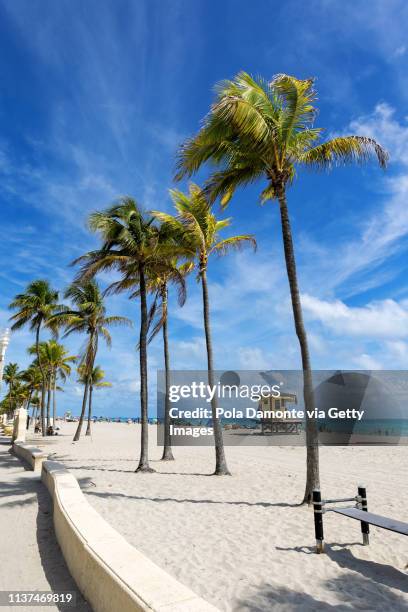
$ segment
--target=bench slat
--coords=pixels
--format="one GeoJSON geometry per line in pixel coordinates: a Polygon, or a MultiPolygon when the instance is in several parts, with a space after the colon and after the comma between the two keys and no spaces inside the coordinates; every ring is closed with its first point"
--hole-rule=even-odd
{"type": "Polygon", "coordinates": [[[378,527],[396,532],[404,535],[408,535],[408,523],[406,523],[386,517],[357,509],[352,508],[346,509],[339,509],[332,509],[335,512],[351,518],[371,524],[378,527]]]}

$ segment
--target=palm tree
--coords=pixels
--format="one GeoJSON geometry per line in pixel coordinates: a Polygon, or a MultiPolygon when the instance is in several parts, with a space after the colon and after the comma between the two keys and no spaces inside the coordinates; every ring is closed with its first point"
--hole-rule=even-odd
{"type": "Polygon", "coordinates": [[[46,436],[45,425],[45,407],[46,373],[41,360],[39,352],[40,336],[40,331],[43,326],[49,326],[50,317],[59,310],[63,308],[58,302],[58,292],[52,289],[47,281],[43,280],[35,280],[28,285],[26,292],[22,294],[18,294],[9,306],[10,309],[18,311],[9,319],[15,322],[12,326],[12,330],[19,329],[29,324],[31,330],[36,332],[36,351],[38,363],[41,372],[42,380],[41,407],[41,419],[42,435],[46,436]]]}
{"type": "Polygon", "coordinates": [[[42,384],[42,379],[41,372],[37,363],[33,362],[28,368],[21,373],[21,378],[24,382],[28,389],[27,407],[27,411],[29,414],[30,405],[33,404],[33,410],[32,417],[34,420],[35,411],[37,406],[37,402],[33,400],[35,400],[36,395],[41,388],[42,384]]]}
{"type": "MultiPolygon", "coordinates": [[[[177,298],[179,306],[183,306],[186,299],[186,287],[184,278],[190,271],[188,263],[180,264],[180,256],[174,255],[175,251],[188,257],[189,251],[184,249],[179,235],[166,223],[161,223],[159,227],[155,228],[160,247],[164,256],[168,257],[168,268],[148,270],[147,289],[154,297],[148,316],[148,328],[153,327],[148,340],[149,344],[161,329],[162,331],[165,374],[165,390],[163,452],[161,461],[170,461],[174,460],[171,443],[170,426],[170,402],[169,398],[170,378],[170,356],[168,342],[168,290],[170,283],[177,287],[177,298]]],[[[139,296],[137,276],[133,281],[136,289],[131,297],[139,296]]],[[[115,289],[115,282],[111,287],[111,291],[115,289]]]]}
{"type": "Polygon", "coordinates": [[[82,333],[88,336],[83,352],[80,365],[83,365],[86,379],[80,417],[77,429],[72,441],[79,441],[84,419],[91,377],[94,366],[100,335],[104,340],[109,348],[111,344],[111,337],[107,327],[115,325],[130,325],[130,321],[126,317],[114,316],[106,316],[106,309],[103,296],[98,284],[93,280],[85,280],[72,283],[65,292],[64,297],[73,303],[73,308],[55,315],[54,319],[58,319],[59,325],[65,326],[64,338],[73,333],[82,333]]]}
{"type": "MultiPolygon", "coordinates": [[[[249,235],[242,235],[230,237],[222,240],[218,238],[220,231],[229,226],[232,219],[217,220],[211,210],[211,206],[204,191],[194,184],[190,184],[188,195],[176,190],[171,190],[170,193],[177,211],[177,216],[157,211],[152,212],[160,221],[168,224],[179,237],[186,251],[190,251],[190,257],[195,259],[202,288],[204,323],[207,353],[208,381],[210,386],[214,386],[214,373],[213,354],[210,323],[210,312],[207,279],[207,269],[209,256],[213,254],[223,255],[232,249],[238,249],[248,242],[256,248],[256,243],[253,237],[249,235]]],[[[216,459],[215,475],[225,475],[229,474],[224,451],[221,424],[216,414],[217,408],[217,400],[215,394],[211,402],[216,459]]]]}
{"type": "MultiPolygon", "coordinates": [[[[295,327],[300,347],[304,377],[304,398],[306,410],[314,409],[314,399],[309,350],[301,305],[292,235],[286,193],[288,188],[295,179],[297,168],[302,166],[312,169],[330,169],[334,166],[356,162],[365,162],[372,156],[376,157],[381,167],[386,167],[387,153],[374,139],[363,136],[339,136],[325,142],[320,142],[321,129],[313,126],[316,113],[313,79],[303,80],[283,74],[276,76],[270,83],[242,72],[233,79],[222,82],[217,86],[217,97],[198,134],[185,142],[179,150],[177,179],[192,175],[207,161],[219,166],[206,183],[206,190],[212,203],[220,196],[222,205],[227,205],[237,187],[246,185],[261,179],[266,180],[266,185],[260,196],[262,202],[277,200],[279,204],[286,267],[290,290],[295,327]]],[[[310,503],[312,490],[319,487],[319,471],[317,429],[315,420],[308,418],[306,427],[307,443],[307,475],[304,501],[310,503]]]]}
{"type": "MultiPolygon", "coordinates": [[[[100,366],[96,365],[93,369],[91,375],[89,379],[89,389],[88,412],[87,426],[86,435],[91,435],[92,404],[93,391],[94,389],[112,387],[112,382],[104,381],[105,373],[100,366]]],[[[78,368],[79,377],[77,381],[84,385],[85,385],[87,380],[86,374],[86,370],[83,365],[78,368]]]]}
{"type": "MultiPolygon", "coordinates": [[[[41,360],[47,373],[47,416],[46,425],[48,430],[50,423],[50,416],[51,398],[53,407],[53,423],[55,428],[56,416],[56,401],[57,379],[60,378],[64,383],[71,373],[71,364],[77,361],[77,356],[70,355],[64,346],[53,339],[40,343],[40,350],[41,360]]],[[[29,353],[33,354],[37,348],[30,346],[29,353]]]]}
{"type": "Polygon", "coordinates": [[[83,263],[80,278],[89,278],[101,271],[117,269],[121,276],[121,280],[113,285],[113,291],[118,292],[131,290],[133,296],[136,281],[140,298],[140,331],[139,338],[140,386],[141,440],[141,449],[139,462],[136,472],[153,472],[148,459],[148,389],[147,356],[148,315],[147,296],[148,291],[146,281],[153,270],[167,270],[169,265],[161,250],[157,232],[153,224],[154,218],[144,213],[133,198],[127,196],[122,198],[112,207],[104,211],[93,213],[90,217],[90,229],[99,234],[103,242],[102,247],[98,250],[87,253],[75,261],[83,263]]]}
{"type": "Polygon", "coordinates": [[[8,390],[9,410],[8,410],[10,417],[13,412],[13,403],[14,391],[18,385],[21,380],[21,372],[19,372],[19,367],[17,363],[8,363],[4,368],[3,379],[9,388],[8,390]]]}

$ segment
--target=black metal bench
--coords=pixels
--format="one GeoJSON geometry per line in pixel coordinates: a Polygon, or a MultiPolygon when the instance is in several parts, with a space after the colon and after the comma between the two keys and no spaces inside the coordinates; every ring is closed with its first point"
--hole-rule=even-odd
{"type": "Polygon", "coordinates": [[[323,514],[327,512],[331,511],[356,520],[360,521],[363,540],[363,545],[369,545],[369,524],[398,533],[402,535],[408,535],[408,523],[407,523],[372,513],[368,512],[366,488],[360,484],[357,496],[350,498],[334,499],[322,500],[320,490],[313,490],[313,496],[314,518],[316,545],[316,552],[320,553],[324,552],[323,514]],[[347,502],[355,502],[355,506],[326,508],[327,504],[347,502]]]}

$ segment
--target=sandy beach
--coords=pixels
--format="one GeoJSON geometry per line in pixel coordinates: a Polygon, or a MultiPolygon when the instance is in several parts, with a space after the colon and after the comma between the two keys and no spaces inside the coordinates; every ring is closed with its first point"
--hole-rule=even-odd
{"type": "MultiPolygon", "coordinates": [[[[90,504],[131,543],[168,572],[222,610],[324,610],[329,609],[406,610],[408,606],[408,551],[406,537],[371,527],[370,547],[361,546],[360,523],[331,513],[325,515],[326,555],[315,555],[312,510],[298,504],[303,494],[305,474],[305,450],[298,447],[230,447],[225,450],[233,477],[210,477],[213,466],[213,449],[208,447],[176,447],[174,462],[160,462],[161,449],[156,447],[156,426],[150,426],[150,454],[155,474],[135,474],[139,449],[139,425],[98,423],[93,426],[93,435],[71,444],[76,423],[63,423],[59,437],[45,439],[45,445],[52,459],[63,462],[77,478],[90,504]]],[[[355,495],[357,484],[361,482],[367,486],[369,510],[408,522],[408,493],[406,487],[407,447],[327,447],[321,449],[321,486],[324,497],[346,497],[355,495]]]]}

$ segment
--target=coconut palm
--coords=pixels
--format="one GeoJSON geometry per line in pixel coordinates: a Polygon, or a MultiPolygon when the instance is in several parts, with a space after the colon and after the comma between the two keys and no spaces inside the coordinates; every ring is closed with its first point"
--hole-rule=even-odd
{"type": "MultiPolygon", "coordinates": [[[[223,255],[233,249],[239,249],[246,243],[252,243],[255,249],[256,243],[253,237],[249,235],[241,235],[219,240],[219,233],[230,225],[231,219],[218,220],[213,213],[209,202],[204,191],[194,183],[189,186],[189,193],[185,194],[177,190],[170,191],[178,215],[174,216],[158,211],[153,212],[156,218],[170,226],[186,250],[195,261],[202,287],[204,326],[207,352],[208,382],[210,386],[214,386],[214,373],[213,354],[210,321],[210,311],[207,278],[208,259],[213,254],[223,255]]],[[[217,400],[215,395],[211,402],[216,458],[215,475],[222,475],[229,474],[225,456],[222,434],[222,426],[216,414],[217,400]]]]}
{"type": "MultiPolygon", "coordinates": [[[[228,203],[237,187],[246,185],[262,179],[267,182],[260,196],[261,201],[278,200],[286,266],[290,290],[296,334],[299,340],[304,378],[304,397],[306,409],[314,409],[314,404],[310,357],[300,299],[291,227],[286,195],[287,189],[295,179],[297,169],[301,167],[320,170],[330,169],[337,165],[366,161],[371,157],[376,157],[381,167],[386,167],[387,153],[374,139],[363,136],[340,136],[324,142],[320,141],[322,130],[313,126],[316,114],[313,79],[303,80],[283,74],[277,76],[270,82],[241,72],[234,79],[221,82],[217,87],[216,99],[199,132],[182,145],[179,152],[177,179],[193,175],[207,160],[219,168],[212,173],[206,185],[206,190],[212,202],[219,196],[224,206],[228,203]]],[[[316,421],[307,419],[307,478],[304,500],[310,502],[312,489],[319,487],[319,471],[316,421]]]]}
{"type": "Polygon", "coordinates": [[[9,319],[15,322],[12,324],[12,330],[19,329],[29,325],[31,330],[35,332],[36,338],[36,351],[38,363],[41,372],[42,380],[41,407],[41,419],[42,435],[46,436],[45,425],[45,405],[46,373],[39,354],[40,332],[42,327],[50,327],[50,319],[52,315],[63,308],[58,302],[58,292],[52,289],[47,281],[43,280],[35,280],[28,285],[25,293],[16,296],[9,306],[10,309],[18,311],[9,319]]]}
{"type": "Polygon", "coordinates": [[[153,270],[166,270],[170,266],[161,248],[158,233],[153,224],[154,218],[144,212],[133,198],[127,196],[122,198],[112,207],[104,211],[94,213],[90,217],[90,229],[99,234],[103,242],[101,249],[86,254],[77,260],[82,266],[80,277],[89,278],[101,271],[116,269],[121,275],[120,281],[114,284],[113,292],[130,291],[130,296],[134,295],[134,287],[137,282],[140,301],[140,330],[139,339],[140,387],[141,439],[141,452],[137,472],[153,472],[148,459],[148,385],[147,362],[148,311],[147,296],[147,279],[153,270]]]}
{"type": "MultiPolygon", "coordinates": [[[[100,366],[96,365],[93,369],[91,374],[89,378],[89,389],[88,412],[87,426],[86,435],[91,435],[92,404],[93,390],[95,389],[111,387],[112,383],[104,380],[105,376],[105,372],[101,368],[100,366]]],[[[78,377],[78,382],[85,385],[87,380],[86,369],[83,365],[78,368],[79,379],[78,377]]]]}
{"type": "Polygon", "coordinates": [[[185,284],[183,276],[189,271],[187,267],[182,265],[178,265],[178,258],[174,257],[170,259],[170,266],[168,270],[160,272],[148,280],[148,288],[154,295],[154,301],[150,313],[150,317],[152,322],[157,315],[157,321],[153,327],[149,340],[150,342],[160,330],[162,330],[165,379],[164,429],[162,461],[169,461],[174,460],[171,443],[170,426],[170,401],[169,397],[170,379],[170,357],[168,341],[168,293],[170,284],[176,284],[178,287],[178,302],[179,306],[183,306],[186,298],[185,284]]]}
{"type": "Polygon", "coordinates": [[[131,325],[130,321],[126,317],[114,316],[106,316],[106,309],[103,296],[98,284],[93,280],[85,280],[72,283],[65,292],[64,297],[72,302],[73,308],[55,315],[54,320],[58,320],[58,325],[65,327],[64,338],[74,333],[86,334],[88,338],[85,344],[79,364],[83,366],[86,379],[80,417],[77,429],[73,439],[75,441],[79,440],[84,420],[91,377],[98,348],[99,338],[102,337],[109,348],[111,344],[111,338],[108,328],[115,325],[131,325]]]}
{"type": "Polygon", "coordinates": [[[21,372],[19,371],[19,367],[17,363],[8,363],[4,368],[3,374],[3,378],[4,382],[8,385],[8,398],[9,406],[8,410],[10,417],[13,412],[13,404],[14,392],[21,380],[21,372]]]}
{"type": "Polygon", "coordinates": [[[34,400],[39,390],[40,392],[42,385],[42,379],[41,372],[37,363],[33,362],[28,368],[21,373],[21,379],[28,388],[27,411],[28,413],[32,403],[33,405],[33,410],[32,417],[34,418],[38,402],[34,400]]]}
{"type": "MultiPolygon", "coordinates": [[[[177,299],[179,306],[183,306],[186,299],[186,287],[184,278],[189,271],[189,264],[181,263],[180,255],[174,255],[175,251],[188,257],[189,251],[184,248],[180,238],[168,224],[164,223],[155,228],[159,245],[168,262],[168,267],[148,270],[146,285],[148,290],[154,297],[148,316],[148,327],[150,331],[148,342],[150,343],[160,330],[162,330],[165,376],[165,391],[163,435],[163,452],[161,460],[166,461],[174,460],[171,444],[170,427],[170,403],[169,398],[170,376],[170,357],[168,341],[168,293],[169,285],[175,285],[177,290],[177,299]]],[[[135,292],[130,297],[138,297],[140,294],[138,286],[138,275],[135,276],[134,281],[135,292]]],[[[121,282],[113,283],[109,291],[116,291],[116,284],[121,291],[121,282]]],[[[128,287],[131,279],[127,278],[128,287]]]]}
{"type": "MultiPolygon", "coordinates": [[[[77,360],[77,356],[71,356],[64,346],[53,339],[41,343],[39,348],[42,362],[47,374],[47,405],[46,426],[48,430],[50,423],[50,408],[52,399],[53,411],[53,421],[54,427],[56,420],[56,401],[57,381],[59,377],[64,383],[71,373],[71,364],[77,360]]],[[[29,353],[33,354],[36,349],[30,346],[29,353]]]]}

